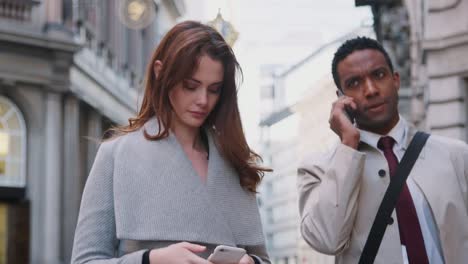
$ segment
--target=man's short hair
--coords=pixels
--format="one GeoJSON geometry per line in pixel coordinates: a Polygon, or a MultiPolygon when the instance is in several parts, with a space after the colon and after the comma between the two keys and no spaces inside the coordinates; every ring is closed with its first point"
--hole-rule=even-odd
{"type": "Polygon", "coordinates": [[[392,73],[394,70],[393,65],[388,54],[379,42],[373,39],[363,36],[359,36],[355,38],[346,41],[339,47],[334,55],[332,62],[332,73],[334,81],[337,87],[341,90],[340,81],[337,70],[337,67],[339,63],[352,53],[357,50],[373,49],[378,51],[382,53],[392,73]]]}

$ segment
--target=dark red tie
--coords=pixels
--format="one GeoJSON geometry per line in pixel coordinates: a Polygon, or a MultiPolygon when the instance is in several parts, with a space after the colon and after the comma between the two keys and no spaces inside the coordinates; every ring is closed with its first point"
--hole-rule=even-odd
{"type": "MultiPolygon", "coordinates": [[[[424,264],[429,263],[425,248],[424,242],[419,222],[414,204],[410,192],[406,183],[405,183],[403,187],[398,201],[396,207],[397,219],[398,221],[401,244],[406,246],[409,263],[414,264],[424,264]]],[[[391,176],[394,176],[398,165],[398,160],[393,151],[393,148],[395,141],[391,136],[380,137],[377,147],[384,152],[384,155],[387,160],[391,176]]]]}

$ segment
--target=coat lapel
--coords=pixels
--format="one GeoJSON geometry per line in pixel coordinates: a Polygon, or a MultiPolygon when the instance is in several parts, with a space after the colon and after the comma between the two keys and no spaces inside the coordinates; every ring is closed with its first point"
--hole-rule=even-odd
{"type": "Polygon", "coordinates": [[[441,142],[434,138],[430,137],[426,143],[410,175],[423,194],[430,207],[430,212],[436,224],[438,230],[444,258],[447,263],[456,263],[451,259],[461,253],[458,250],[463,250],[463,245],[459,243],[453,243],[454,239],[460,237],[459,233],[464,231],[458,230],[453,226],[464,226],[466,222],[466,208],[463,207],[462,198],[459,191],[459,184],[457,174],[464,174],[463,161],[459,156],[453,154],[449,144],[441,142]]]}
{"type": "MultiPolygon", "coordinates": [[[[406,139],[407,140],[406,145],[406,149],[407,149],[413,138],[418,130],[414,126],[410,124],[409,126],[408,124],[408,135],[406,139]]],[[[426,149],[424,146],[420,153],[418,157],[418,159],[424,159],[426,155],[426,149]]]]}

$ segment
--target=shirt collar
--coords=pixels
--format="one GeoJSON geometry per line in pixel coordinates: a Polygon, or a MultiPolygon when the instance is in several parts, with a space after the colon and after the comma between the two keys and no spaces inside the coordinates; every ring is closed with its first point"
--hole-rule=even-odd
{"type": "Polygon", "coordinates": [[[387,135],[382,135],[368,131],[360,129],[360,140],[365,143],[377,149],[377,144],[379,140],[382,136],[391,136],[396,142],[396,147],[405,150],[406,148],[405,142],[406,144],[408,125],[405,119],[400,115],[398,123],[395,125],[387,135]]]}

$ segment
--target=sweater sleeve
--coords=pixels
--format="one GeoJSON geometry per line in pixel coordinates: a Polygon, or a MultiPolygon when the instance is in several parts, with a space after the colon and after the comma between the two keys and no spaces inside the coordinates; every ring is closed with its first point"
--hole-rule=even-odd
{"type": "Polygon", "coordinates": [[[247,252],[254,260],[256,264],[258,263],[261,264],[269,264],[271,263],[268,256],[265,246],[266,245],[260,245],[256,246],[249,246],[245,247],[245,248],[247,252]]]}
{"type": "Polygon", "coordinates": [[[100,147],[84,189],[80,209],[75,235],[71,263],[75,264],[141,264],[143,255],[145,250],[136,251],[116,258],[116,252],[119,242],[116,236],[116,230],[114,210],[113,183],[113,150],[116,140],[103,143],[100,147]]]}

